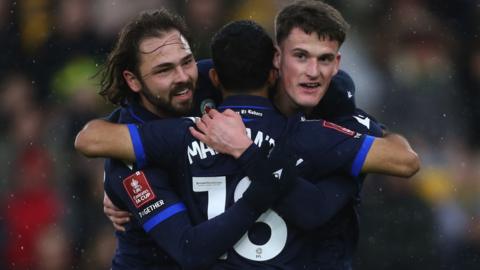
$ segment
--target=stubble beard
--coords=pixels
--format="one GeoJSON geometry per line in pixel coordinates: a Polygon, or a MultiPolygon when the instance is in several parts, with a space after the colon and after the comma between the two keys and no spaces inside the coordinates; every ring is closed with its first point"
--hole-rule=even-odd
{"type": "Polygon", "coordinates": [[[154,95],[150,89],[142,82],[142,87],[141,92],[148,102],[155,106],[155,108],[163,114],[167,116],[173,117],[177,117],[184,116],[191,112],[193,101],[193,99],[191,99],[187,102],[180,103],[175,106],[172,102],[172,98],[175,93],[184,89],[187,87],[193,90],[193,82],[189,82],[178,85],[174,88],[169,94],[167,98],[162,97],[154,95]]]}

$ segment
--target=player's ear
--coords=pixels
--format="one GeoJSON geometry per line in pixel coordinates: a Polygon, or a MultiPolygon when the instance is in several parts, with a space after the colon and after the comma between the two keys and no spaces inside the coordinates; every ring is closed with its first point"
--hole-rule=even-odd
{"type": "Polygon", "coordinates": [[[273,66],[278,69],[280,68],[280,61],[281,55],[281,51],[278,45],[275,45],[275,51],[273,61],[273,66]]]}
{"type": "Polygon", "coordinates": [[[131,71],[125,70],[122,73],[122,74],[130,89],[135,92],[139,92],[140,91],[142,87],[141,83],[137,78],[131,71]]]}
{"type": "Polygon", "coordinates": [[[218,77],[218,74],[214,68],[211,68],[209,71],[209,76],[212,83],[216,88],[220,89],[221,83],[220,85],[220,81],[218,77]]]}
{"type": "Polygon", "coordinates": [[[269,75],[267,81],[269,87],[274,86],[278,77],[278,70],[277,70],[273,68],[272,68],[269,73],[269,75]]]}

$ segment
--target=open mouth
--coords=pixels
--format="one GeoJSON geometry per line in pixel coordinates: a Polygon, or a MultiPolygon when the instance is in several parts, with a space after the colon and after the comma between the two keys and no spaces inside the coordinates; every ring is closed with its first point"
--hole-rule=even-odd
{"type": "Polygon", "coordinates": [[[316,82],[317,83],[300,83],[300,86],[304,88],[310,89],[314,89],[320,87],[320,83],[316,82]]]}
{"type": "Polygon", "coordinates": [[[190,90],[191,89],[186,88],[188,89],[184,89],[183,91],[180,91],[174,94],[173,96],[181,96],[189,94],[190,90]]]}

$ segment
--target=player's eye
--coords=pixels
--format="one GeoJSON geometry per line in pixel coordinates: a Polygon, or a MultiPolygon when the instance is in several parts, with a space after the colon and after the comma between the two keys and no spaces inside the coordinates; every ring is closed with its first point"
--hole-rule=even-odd
{"type": "Polygon", "coordinates": [[[174,69],[170,67],[165,67],[167,68],[162,68],[154,70],[152,73],[155,74],[161,75],[165,75],[169,73],[174,69]]]}
{"type": "Polygon", "coordinates": [[[190,57],[186,59],[182,62],[182,65],[186,66],[187,65],[192,64],[194,62],[194,58],[192,57],[190,57]]]}
{"type": "Polygon", "coordinates": [[[307,55],[304,53],[298,52],[300,53],[296,53],[295,52],[294,57],[301,61],[305,61],[307,59],[307,55]]]}
{"type": "Polygon", "coordinates": [[[333,62],[333,61],[335,57],[335,56],[331,54],[326,54],[328,55],[323,55],[318,58],[319,62],[322,63],[328,64],[329,63],[333,62]]]}

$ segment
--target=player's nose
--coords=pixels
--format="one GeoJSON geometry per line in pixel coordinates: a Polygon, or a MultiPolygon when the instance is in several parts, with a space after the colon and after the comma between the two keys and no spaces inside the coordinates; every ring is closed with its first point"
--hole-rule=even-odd
{"type": "Polygon", "coordinates": [[[178,82],[184,82],[188,80],[189,78],[189,77],[185,69],[181,66],[177,66],[175,70],[175,81],[178,82]]]}
{"type": "Polygon", "coordinates": [[[308,62],[306,68],[306,75],[312,78],[314,78],[318,77],[320,73],[320,69],[318,63],[312,59],[309,61],[308,62]]]}

